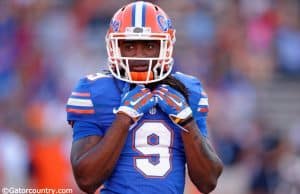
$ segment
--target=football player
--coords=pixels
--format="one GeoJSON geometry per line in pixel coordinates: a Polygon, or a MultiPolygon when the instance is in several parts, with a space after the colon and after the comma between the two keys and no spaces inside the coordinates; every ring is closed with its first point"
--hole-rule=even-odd
{"type": "Polygon", "coordinates": [[[97,188],[103,184],[100,193],[105,194],[117,193],[122,194],[151,194],[155,193],[174,194],[182,194],[184,189],[186,165],[191,180],[202,193],[209,193],[215,188],[222,169],[222,163],[213,149],[210,145],[207,135],[206,119],[208,110],[208,99],[198,79],[181,73],[171,73],[173,64],[172,52],[175,41],[175,31],[169,18],[161,8],[148,2],[139,1],[127,5],[118,10],[112,19],[106,37],[107,49],[110,73],[98,73],[84,77],[78,83],[67,102],[67,119],[73,129],[73,141],[71,155],[71,160],[74,176],[79,187],[87,193],[94,193],[97,188]]]}

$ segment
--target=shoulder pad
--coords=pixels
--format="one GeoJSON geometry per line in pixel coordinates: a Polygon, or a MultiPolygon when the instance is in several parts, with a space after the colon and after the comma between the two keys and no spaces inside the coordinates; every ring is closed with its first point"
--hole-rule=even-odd
{"type": "Polygon", "coordinates": [[[90,122],[97,123],[96,114],[95,108],[93,100],[93,95],[92,88],[104,79],[111,78],[111,76],[100,73],[94,73],[96,74],[91,74],[79,80],[79,81],[76,86],[73,90],[67,102],[66,108],[67,114],[67,119],[69,122],[74,121],[85,121],[90,122]]]}
{"type": "Polygon", "coordinates": [[[173,76],[177,79],[183,83],[188,90],[189,94],[189,103],[191,108],[193,112],[194,119],[195,119],[201,132],[204,136],[207,136],[207,132],[206,119],[209,108],[208,110],[208,106],[209,107],[208,103],[208,99],[207,95],[202,86],[201,82],[195,77],[191,76],[178,72],[176,72],[173,76]]]}
{"type": "Polygon", "coordinates": [[[208,99],[207,95],[202,86],[201,82],[195,77],[178,72],[176,72],[173,76],[177,79],[183,83],[188,90],[189,94],[189,103],[195,115],[195,113],[205,116],[203,115],[206,115],[208,111],[208,99]]]}

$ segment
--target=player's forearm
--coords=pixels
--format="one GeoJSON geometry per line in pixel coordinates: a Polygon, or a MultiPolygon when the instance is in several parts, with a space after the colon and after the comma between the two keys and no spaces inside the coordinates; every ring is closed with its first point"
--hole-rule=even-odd
{"type": "Polygon", "coordinates": [[[199,129],[194,121],[193,121],[183,127],[189,131],[189,133],[182,131],[182,138],[183,140],[189,174],[192,181],[202,193],[208,193],[212,191],[216,186],[217,180],[220,175],[222,171],[222,163],[218,156],[203,136],[199,133],[199,129]]]}
{"type": "Polygon", "coordinates": [[[121,151],[122,150],[127,137],[129,127],[131,123],[130,119],[126,116],[121,114],[117,114],[116,119],[110,128],[100,142],[93,147],[79,158],[77,160],[73,165],[74,173],[76,177],[77,182],[80,187],[87,192],[92,192],[96,190],[111,174],[119,158],[121,151]]]}

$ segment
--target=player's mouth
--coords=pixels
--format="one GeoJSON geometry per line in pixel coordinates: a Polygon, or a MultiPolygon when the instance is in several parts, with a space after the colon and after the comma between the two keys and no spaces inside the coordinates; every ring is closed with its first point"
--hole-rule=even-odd
{"type": "Polygon", "coordinates": [[[132,71],[139,72],[143,72],[148,71],[148,65],[138,65],[134,66],[130,66],[130,70],[132,71]]]}
{"type": "Polygon", "coordinates": [[[138,61],[130,63],[130,71],[139,72],[144,72],[148,71],[149,66],[149,62],[147,61],[138,61]]]}

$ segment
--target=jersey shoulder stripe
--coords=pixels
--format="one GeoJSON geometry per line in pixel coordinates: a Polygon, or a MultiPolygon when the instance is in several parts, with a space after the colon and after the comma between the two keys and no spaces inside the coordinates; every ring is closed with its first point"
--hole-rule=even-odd
{"type": "Polygon", "coordinates": [[[67,105],[71,106],[82,107],[93,107],[93,104],[91,99],[86,99],[74,98],[70,97],[68,100],[67,105]]]}
{"type": "Polygon", "coordinates": [[[70,108],[67,108],[67,112],[69,113],[82,114],[94,114],[95,112],[95,110],[93,109],[84,109],[72,108],[68,107],[70,108]]]}
{"type": "Polygon", "coordinates": [[[119,103],[119,98],[118,93],[116,90],[115,81],[111,75],[106,73],[94,73],[96,74],[91,74],[84,77],[79,80],[76,86],[71,93],[66,103],[67,121],[80,121],[96,123],[100,125],[106,124],[108,119],[112,119],[112,107],[110,106],[115,106],[115,104],[119,103]]]}
{"type": "Polygon", "coordinates": [[[67,102],[67,110],[66,108],[67,113],[82,114],[93,114],[95,113],[94,106],[92,101],[90,92],[79,92],[73,91],[67,102]]]}
{"type": "Polygon", "coordinates": [[[90,97],[91,96],[89,92],[73,92],[72,91],[71,96],[76,97],[90,97]]]}

